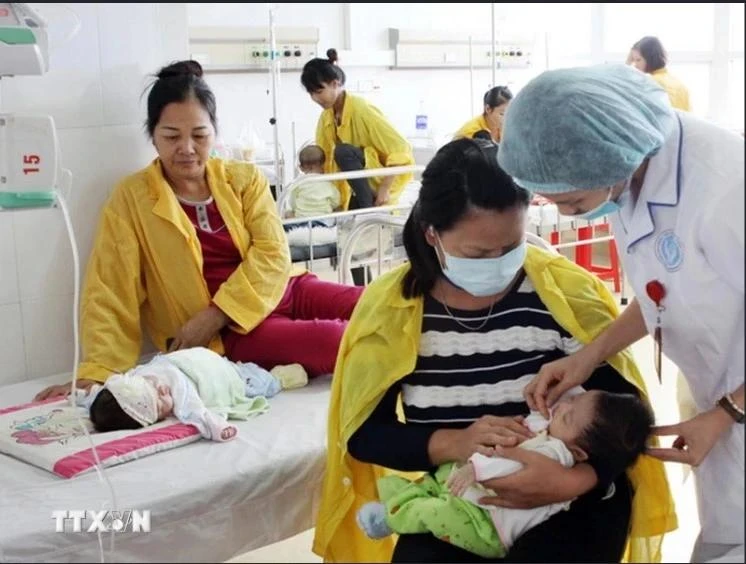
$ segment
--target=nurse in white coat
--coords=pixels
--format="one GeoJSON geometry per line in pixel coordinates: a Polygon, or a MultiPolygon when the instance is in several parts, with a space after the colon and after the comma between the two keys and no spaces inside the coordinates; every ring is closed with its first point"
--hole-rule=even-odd
{"type": "Polygon", "coordinates": [[[529,405],[545,412],[565,390],[583,383],[600,362],[648,334],[660,333],[663,353],[677,364],[687,379],[699,412],[693,419],[656,429],[656,434],[678,436],[672,448],[651,448],[648,453],[661,459],[689,464],[695,468],[701,530],[691,561],[744,562],[744,174],[744,140],[740,136],[691,115],[673,110],[664,91],[651,78],[625,65],[602,65],[590,67],[547,71],[527,84],[515,97],[506,115],[498,162],[522,186],[555,202],[562,214],[584,218],[609,217],[626,272],[636,297],[614,324],[576,354],[544,366],[527,390],[529,405]]]}

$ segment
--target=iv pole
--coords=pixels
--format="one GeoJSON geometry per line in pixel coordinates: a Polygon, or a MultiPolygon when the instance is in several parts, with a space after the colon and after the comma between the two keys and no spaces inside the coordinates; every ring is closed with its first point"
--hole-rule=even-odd
{"type": "Polygon", "coordinates": [[[495,26],[495,4],[493,1],[491,4],[491,43],[492,77],[491,87],[496,87],[496,49],[495,26]]]}
{"type": "Polygon", "coordinates": [[[270,66],[272,97],[272,116],[269,121],[273,129],[274,155],[274,164],[275,174],[278,183],[277,190],[277,198],[279,199],[284,181],[281,175],[282,168],[280,162],[279,138],[277,120],[278,113],[277,108],[277,102],[278,82],[280,69],[279,68],[280,61],[276,47],[275,18],[276,4],[269,4],[269,27],[270,49],[270,66]]]}

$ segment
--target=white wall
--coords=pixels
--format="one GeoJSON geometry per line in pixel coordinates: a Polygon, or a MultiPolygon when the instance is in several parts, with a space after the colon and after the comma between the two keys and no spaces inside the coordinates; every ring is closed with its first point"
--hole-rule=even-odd
{"type": "MultiPolygon", "coordinates": [[[[220,137],[231,144],[237,140],[244,126],[252,126],[258,135],[268,144],[273,143],[273,131],[269,121],[272,116],[271,79],[268,73],[210,74],[205,77],[217,96],[219,131],[220,137]]],[[[312,103],[300,83],[300,71],[288,72],[283,71],[280,76],[277,119],[281,145],[287,154],[290,162],[292,152],[291,123],[295,120],[298,133],[297,145],[313,136],[314,128],[320,109],[312,103]]],[[[325,52],[328,47],[341,47],[343,40],[343,3],[322,3],[308,4],[283,3],[278,10],[277,26],[313,26],[319,29],[321,51],[325,52]]],[[[269,25],[269,13],[266,3],[240,3],[236,4],[218,3],[189,3],[188,8],[188,20],[190,26],[251,26],[260,27],[269,25]]]]}
{"type": "MultiPolygon", "coordinates": [[[[278,26],[313,26],[319,28],[319,52],[322,56],[329,47],[362,55],[388,50],[388,27],[448,30],[463,30],[465,34],[479,32],[490,35],[490,3],[431,4],[424,7],[413,4],[331,3],[321,4],[296,4],[280,3],[275,20],[278,26]]],[[[439,133],[452,132],[481,109],[481,97],[491,85],[491,71],[482,69],[474,72],[473,105],[469,70],[402,71],[379,67],[365,67],[347,62],[342,54],[340,64],[347,74],[347,90],[361,93],[378,106],[404,135],[413,135],[416,115],[422,100],[431,125],[439,133]],[[375,84],[376,90],[371,91],[364,83],[375,84]]],[[[243,126],[250,123],[265,142],[272,143],[273,133],[269,120],[272,115],[269,73],[211,73],[206,76],[217,97],[221,135],[229,144],[236,141],[243,126]]],[[[296,146],[313,137],[320,110],[300,85],[300,71],[282,71],[280,79],[278,132],[283,149],[289,162],[292,156],[291,123],[295,122],[296,146]]],[[[265,4],[211,4],[189,3],[188,8],[190,26],[268,26],[268,10],[265,4]]],[[[505,72],[497,77],[497,82],[520,85],[534,74],[505,72]]]]}
{"type": "MultiPolygon", "coordinates": [[[[187,53],[187,17],[185,4],[109,4],[80,3],[62,5],[34,4],[50,26],[50,71],[42,77],[14,77],[0,80],[0,110],[4,112],[32,112],[52,115],[57,125],[64,166],[74,172],[70,207],[84,271],[101,207],[116,182],[123,176],[145,166],[156,154],[145,138],[142,125],[145,118],[144,99],[139,98],[149,80],[146,76],[167,62],[185,57],[187,53]],[[80,18],[80,31],[70,42],[63,43],[76,21],[64,6],[71,8],[80,18]]],[[[0,385],[71,370],[73,358],[72,305],[73,280],[71,252],[60,210],[0,212],[0,385]]]]}
{"type": "MultiPolygon", "coordinates": [[[[732,46],[743,44],[742,4],[683,4],[677,8],[677,25],[671,25],[671,8],[660,4],[548,3],[496,3],[497,28],[530,34],[538,38],[533,67],[525,71],[498,71],[495,84],[508,84],[515,91],[545,68],[625,60],[629,46],[645,34],[658,34],[669,48],[670,68],[690,87],[694,113],[734,128],[743,128],[743,50],[732,46]]],[[[468,70],[391,70],[384,66],[360,66],[358,62],[388,49],[388,28],[446,30],[490,34],[492,13],[489,3],[394,4],[382,3],[277,4],[277,26],[310,25],[320,29],[319,53],[332,46],[343,52],[340,62],[348,77],[347,89],[353,92],[375,83],[376,89],[360,92],[379,107],[404,135],[414,136],[414,121],[422,102],[432,128],[440,135],[453,131],[480,109],[482,95],[493,84],[490,70],[475,70],[472,77],[468,70]],[[344,51],[353,58],[345,60],[344,51]]],[[[268,73],[208,74],[208,80],[217,93],[223,138],[235,143],[243,125],[250,123],[267,144],[272,142],[270,80],[268,73]]],[[[292,155],[291,122],[295,122],[297,145],[312,137],[320,110],[300,86],[300,72],[281,72],[278,133],[288,161],[292,155]]],[[[269,25],[267,4],[193,4],[188,5],[190,25],[269,25]]]]}

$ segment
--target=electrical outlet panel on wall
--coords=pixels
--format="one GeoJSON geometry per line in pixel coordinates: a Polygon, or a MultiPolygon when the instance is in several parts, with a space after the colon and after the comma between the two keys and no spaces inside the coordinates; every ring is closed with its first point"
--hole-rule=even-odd
{"type": "Polygon", "coordinates": [[[275,49],[271,49],[269,29],[265,27],[237,27],[193,27],[189,29],[189,41],[191,57],[201,63],[206,72],[215,71],[239,71],[268,70],[273,61],[279,61],[281,70],[300,70],[307,61],[317,56],[319,36],[318,28],[310,27],[277,27],[275,31],[275,49]]]}

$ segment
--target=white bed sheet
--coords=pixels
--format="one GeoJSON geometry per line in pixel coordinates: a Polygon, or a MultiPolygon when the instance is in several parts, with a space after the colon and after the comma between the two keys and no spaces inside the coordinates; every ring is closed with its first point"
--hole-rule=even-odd
{"type": "MultiPolygon", "coordinates": [[[[299,533],[313,527],[325,464],[327,411],[331,376],[317,378],[304,388],[282,392],[270,400],[270,412],[247,422],[236,422],[240,429],[239,437],[228,443],[200,441],[107,469],[106,474],[113,485],[119,509],[151,510],[151,533],[117,533],[114,554],[108,554],[110,534],[103,535],[106,562],[219,562],[299,533]]],[[[52,510],[100,510],[104,502],[109,507],[109,490],[95,472],[66,480],[0,453],[0,562],[99,562],[98,537],[93,533],[56,533],[52,510]]],[[[0,408],[28,402],[37,391],[50,384],[65,381],[66,377],[57,376],[0,387],[0,408]]]]}

